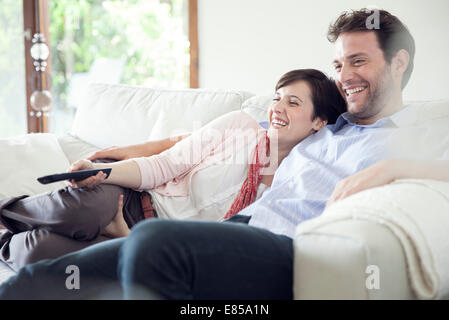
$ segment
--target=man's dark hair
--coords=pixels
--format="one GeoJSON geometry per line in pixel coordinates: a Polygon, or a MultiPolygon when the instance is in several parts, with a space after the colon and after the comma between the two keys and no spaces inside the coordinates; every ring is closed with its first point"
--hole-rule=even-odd
{"type": "Polygon", "coordinates": [[[378,28],[368,29],[367,23],[373,16],[373,10],[365,8],[357,11],[346,11],[342,13],[334,23],[329,26],[327,38],[330,42],[334,43],[340,35],[339,34],[359,31],[372,32],[376,34],[379,45],[384,54],[385,60],[390,64],[394,55],[401,49],[406,50],[410,57],[409,63],[407,68],[403,75],[402,84],[402,90],[408,82],[414,67],[415,43],[413,38],[406,26],[395,16],[384,10],[378,10],[379,14],[379,21],[378,28]]]}
{"type": "Polygon", "coordinates": [[[342,97],[334,81],[326,76],[325,74],[320,71],[313,69],[299,69],[288,72],[282,76],[276,85],[275,90],[277,90],[283,87],[298,81],[304,81],[309,85],[311,92],[311,99],[313,104],[314,110],[312,117],[312,121],[318,117],[323,120],[327,120],[329,124],[333,124],[341,113],[345,112],[347,110],[346,103],[342,97]]]}

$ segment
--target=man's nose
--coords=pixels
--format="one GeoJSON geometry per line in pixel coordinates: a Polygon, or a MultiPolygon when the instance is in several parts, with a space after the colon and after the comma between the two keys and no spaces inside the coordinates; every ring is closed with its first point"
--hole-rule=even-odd
{"type": "Polygon", "coordinates": [[[342,85],[351,80],[353,80],[352,79],[354,75],[354,71],[350,65],[344,65],[342,66],[337,78],[338,80],[342,85]]]}

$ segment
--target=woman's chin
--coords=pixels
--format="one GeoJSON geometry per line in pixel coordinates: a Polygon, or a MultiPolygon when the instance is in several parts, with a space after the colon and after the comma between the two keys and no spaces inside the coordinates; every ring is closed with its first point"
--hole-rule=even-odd
{"type": "Polygon", "coordinates": [[[270,127],[267,133],[268,138],[270,139],[271,143],[275,143],[279,145],[281,143],[284,141],[286,136],[282,129],[272,128],[270,127]]]}

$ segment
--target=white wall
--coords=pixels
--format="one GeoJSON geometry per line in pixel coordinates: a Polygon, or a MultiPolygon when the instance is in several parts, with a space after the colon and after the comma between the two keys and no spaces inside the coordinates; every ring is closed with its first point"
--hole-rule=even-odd
{"type": "Polygon", "coordinates": [[[368,2],[349,0],[199,0],[198,5],[199,49],[199,69],[200,87],[245,90],[258,94],[272,94],[277,79],[284,73],[295,68],[317,68],[332,76],[333,45],[326,40],[327,27],[343,10],[358,9],[371,5],[385,9],[399,17],[409,28],[416,42],[415,70],[409,83],[404,91],[405,100],[449,99],[449,0],[441,0],[414,1],[408,0],[375,0],[368,2]]]}

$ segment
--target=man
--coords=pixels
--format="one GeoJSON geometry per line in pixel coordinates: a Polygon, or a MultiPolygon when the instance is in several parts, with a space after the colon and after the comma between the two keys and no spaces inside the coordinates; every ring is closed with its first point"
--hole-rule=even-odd
{"type": "MultiPolygon", "coordinates": [[[[0,288],[0,298],[37,298],[35,291],[48,285],[49,281],[55,284],[51,289],[40,293],[40,298],[83,298],[96,297],[98,287],[109,283],[120,298],[122,293],[129,299],[293,299],[293,235],[298,224],[321,214],[329,198],[330,203],[367,187],[384,184],[397,177],[398,171],[384,169],[397,166],[397,160],[382,160],[388,158],[385,142],[396,129],[395,121],[401,116],[403,106],[401,90],[406,84],[413,68],[414,42],[409,32],[397,18],[385,11],[380,11],[379,29],[366,29],[366,22],[372,13],[368,9],[342,14],[329,30],[329,39],[335,43],[336,52],[334,64],[338,75],[337,83],[348,104],[348,112],[339,118],[335,125],[329,126],[297,145],[279,167],[270,189],[256,202],[225,222],[168,221],[155,219],[139,223],[127,238],[112,240],[60,258],[27,266],[0,288]],[[63,285],[66,278],[65,268],[72,264],[78,266],[83,274],[92,276],[92,281],[83,281],[85,287],[80,290],[66,290],[63,285]],[[377,179],[370,179],[375,172],[377,179]]],[[[434,177],[435,173],[413,171],[417,177],[434,177]]],[[[437,163],[440,170],[448,163],[437,163]]],[[[421,166],[407,161],[408,166],[421,166]]],[[[448,174],[442,178],[449,180],[448,174]]]]}

